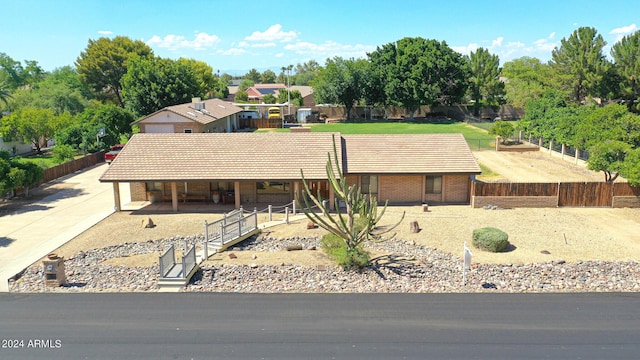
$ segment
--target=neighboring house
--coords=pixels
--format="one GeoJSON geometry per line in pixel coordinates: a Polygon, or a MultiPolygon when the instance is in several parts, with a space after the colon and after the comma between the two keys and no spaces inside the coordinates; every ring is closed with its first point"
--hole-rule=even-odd
{"type": "Polygon", "coordinates": [[[286,89],[286,85],[282,84],[257,84],[247,89],[248,98],[249,102],[262,103],[262,99],[265,95],[269,94],[273,95],[277,98],[279,89],[286,89]]]}
{"type": "Polygon", "coordinates": [[[5,151],[9,152],[9,154],[13,156],[18,155],[25,154],[29,153],[33,151],[33,144],[28,144],[21,142],[17,141],[5,142],[2,136],[0,136],[0,151],[5,151]]]}
{"type": "Polygon", "coordinates": [[[297,86],[291,86],[290,89],[292,91],[296,90],[300,92],[302,96],[303,100],[303,104],[302,107],[314,107],[316,104],[313,94],[313,88],[309,86],[299,86],[295,85],[297,86]]]}
{"type": "Polygon", "coordinates": [[[194,98],[191,103],[181,104],[167,107],[134,122],[131,125],[139,124],[141,133],[212,133],[231,132],[239,129],[238,115],[244,110],[228,102],[218,99],[201,100],[200,98],[194,98]]]}
{"type": "Polygon", "coordinates": [[[470,204],[470,180],[481,171],[462,134],[360,135],[341,135],[337,133],[233,133],[229,134],[135,134],[116,159],[101,177],[100,182],[114,182],[114,195],[116,208],[121,209],[118,182],[131,182],[131,201],[164,199],[172,202],[174,211],[178,210],[179,201],[199,200],[208,201],[221,196],[223,203],[232,203],[236,206],[262,204],[283,204],[291,201],[303,190],[301,169],[314,192],[318,191],[334,205],[334,196],[328,183],[326,171],[327,153],[333,154],[333,138],[335,138],[339,161],[349,183],[359,185],[363,192],[375,195],[379,201],[394,204],[470,204]]]}

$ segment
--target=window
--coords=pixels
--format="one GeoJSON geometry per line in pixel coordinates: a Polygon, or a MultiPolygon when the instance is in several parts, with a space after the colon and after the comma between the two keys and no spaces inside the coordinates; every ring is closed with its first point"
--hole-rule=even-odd
{"type": "Polygon", "coordinates": [[[256,182],[257,188],[257,194],[288,194],[290,191],[290,182],[268,181],[270,182],[256,182]]]}
{"type": "Polygon", "coordinates": [[[441,194],[442,192],[442,176],[427,176],[426,179],[426,194],[441,194]]]}
{"type": "Polygon", "coordinates": [[[146,185],[147,191],[161,191],[162,189],[162,183],[160,182],[147,182],[146,185]]]}
{"type": "Polygon", "coordinates": [[[361,177],[361,190],[363,194],[367,194],[376,195],[378,192],[378,180],[377,176],[373,176],[365,175],[361,177]]]}
{"type": "Polygon", "coordinates": [[[192,129],[184,129],[184,133],[192,133],[192,129]]]}

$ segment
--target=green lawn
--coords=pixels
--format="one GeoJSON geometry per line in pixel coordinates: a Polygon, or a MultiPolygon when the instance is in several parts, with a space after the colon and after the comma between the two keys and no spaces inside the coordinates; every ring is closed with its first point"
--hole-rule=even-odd
{"type": "MultiPolygon", "coordinates": [[[[469,125],[483,129],[487,131],[495,124],[492,122],[478,122],[476,123],[472,123],[469,125]]],[[[515,127],[513,128],[517,128],[517,125],[518,121],[504,121],[510,123],[515,127]]]]}
{"type": "Polygon", "coordinates": [[[59,165],[53,161],[53,156],[49,155],[41,155],[43,156],[25,157],[20,157],[15,159],[18,161],[24,163],[30,162],[35,164],[44,169],[50,168],[59,165]]]}
{"type": "MultiPolygon", "coordinates": [[[[462,133],[472,150],[481,150],[493,148],[494,137],[490,136],[484,131],[466,124],[457,122],[453,123],[443,123],[439,124],[425,123],[391,122],[386,123],[382,122],[374,122],[370,123],[344,123],[322,124],[315,124],[311,125],[311,132],[338,132],[344,134],[426,134],[449,133],[462,133]]],[[[267,131],[288,132],[288,129],[265,129],[260,131],[267,131]]]]}

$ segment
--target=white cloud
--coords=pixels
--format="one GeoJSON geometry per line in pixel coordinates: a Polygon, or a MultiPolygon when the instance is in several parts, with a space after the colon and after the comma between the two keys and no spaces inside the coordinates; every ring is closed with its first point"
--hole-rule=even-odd
{"type": "Polygon", "coordinates": [[[540,39],[533,42],[534,48],[538,51],[544,51],[551,52],[553,49],[557,47],[557,43],[549,42],[549,39],[545,38],[541,39],[540,39]]]}
{"type": "Polygon", "coordinates": [[[157,46],[161,48],[165,48],[172,51],[185,48],[197,50],[204,50],[213,46],[220,41],[219,37],[215,35],[210,35],[203,32],[198,32],[193,40],[189,40],[183,36],[171,34],[167,35],[163,38],[155,35],[145,43],[150,46],[157,46]]]}
{"type": "Polygon", "coordinates": [[[553,39],[555,37],[556,33],[554,32],[552,32],[548,37],[548,39],[553,39]]]}
{"type": "Polygon", "coordinates": [[[455,51],[464,55],[470,55],[471,52],[475,52],[480,46],[476,43],[471,43],[465,46],[452,46],[451,48],[455,51]]]}
{"type": "Polygon", "coordinates": [[[256,48],[263,48],[270,47],[274,47],[277,45],[273,42],[270,42],[266,43],[262,43],[252,44],[251,47],[256,48]]]}
{"type": "Polygon", "coordinates": [[[99,30],[98,33],[102,35],[109,35],[113,34],[113,32],[108,30],[99,30]]]}
{"type": "Polygon", "coordinates": [[[620,35],[625,35],[633,32],[637,30],[637,26],[635,23],[630,25],[612,29],[609,34],[620,35]]]}
{"type": "Polygon", "coordinates": [[[300,41],[300,42],[285,45],[283,49],[292,51],[300,55],[308,55],[314,57],[328,58],[337,56],[345,58],[364,58],[368,52],[373,52],[376,47],[374,46],[360,44],[350,45],[341,44],[333,41],[327,41],[321,44],[317,44],[313,43],[300,41]]]}
{"type": "Polygon", "coordinates": [[[250,41],[260,41],[273,42],[277,41],[282,42],[290,42],[294,40],[298,37],[297,32],[293,31],[286,32],[282,31],[282,27],[280,24],[276,24],[269,27],[266,31],[262,32],[257,31],[246,37],[245,36],[245,40],[250,41]]]}
{"type": "Polygon", "coordinates": [[[247,51],[243,49],[236,48],[232,48],[222,51],[224,50],[219,50],[217,53],[221,55],[230,56],[236,56],[245,54],[247,51]]]}
{"type": "Polygon", "coordinates": [[[504,37],[498,37],[498,38],[492,41],[492,47],[501,46],[504,39],[504,37]]]}
{"type": "Polygon", "coordinates": [[[278,53],[274,56],[277,58],[282,58],[284,57],[284,53],[278,53]]]}

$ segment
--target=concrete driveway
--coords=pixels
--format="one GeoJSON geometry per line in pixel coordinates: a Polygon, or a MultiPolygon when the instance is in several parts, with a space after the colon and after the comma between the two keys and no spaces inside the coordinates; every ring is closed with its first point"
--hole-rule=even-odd
{"type": "MultiPolygon", "coordinates": [[[[114,210],[113,188],[111,183],[100,183],[98,180],[108,165],[101,164],[54,181],[60,185],[58,192],[26,205],[10,213],[0,217],[0,292],[8,292],[8,279],[56,249],[87,229],[111,214],[114,210]]],[[[129,186],[121,186],[122,203],[129,202],[129,186]]]]}

